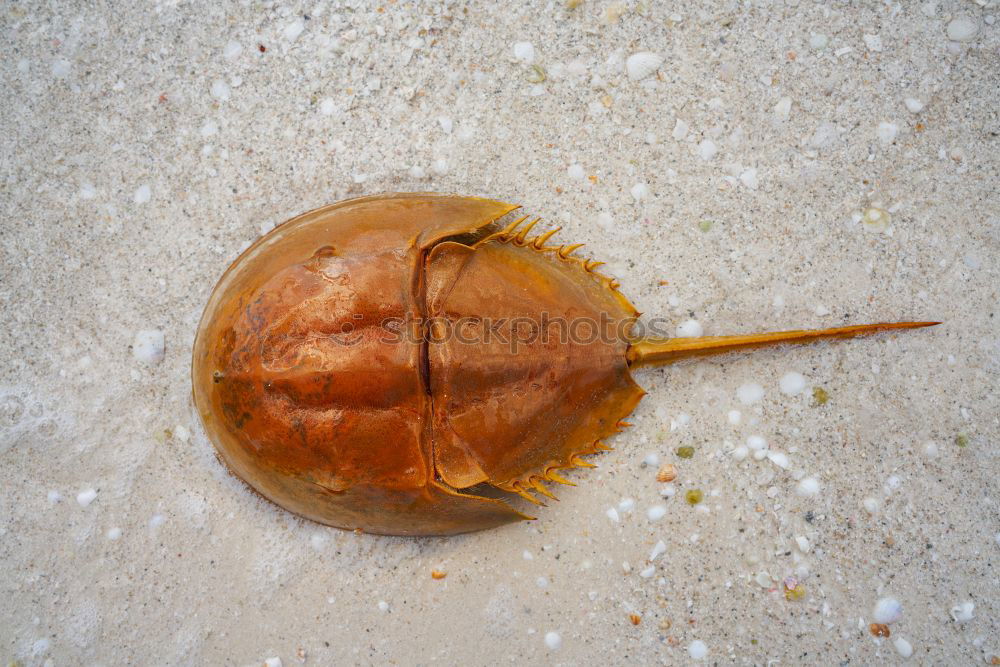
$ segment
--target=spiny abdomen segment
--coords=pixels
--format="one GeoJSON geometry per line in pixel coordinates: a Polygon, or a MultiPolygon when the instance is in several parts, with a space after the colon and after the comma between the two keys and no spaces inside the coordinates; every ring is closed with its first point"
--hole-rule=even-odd
{"type": "Polygon", "coordinates": [[[867,324],[816,330],[797,330],[756,334],[670,339],[646,338],[631,344],[626,354],[630,367],[664,365],[691,358],[724,354],[782,344],[805,344],[824,340],[862,337],[893,330],[934,326],[940,322],[898,322],[867,324]]]}
{"type": "MultiPolygon", "coordinates": [[[[546,487],[544,483],[553,483],[571,486],[576,486],[573,482],[563,477],[559,471],[571,470],[577,468],[591,469],[598,466],[582,458],[584,456],[613,450],[613,448],[598,440],[584,447],[576,454],[569,454],[564,462],[560,463],[553,461],[543,467],[544,472],[537,474],[529,474],[521,478],[495,484],[497,488],[517,494],[535,504],[545,506],[544,502],[532,494],[537,493],[554,500],[558,500],[554,493],[546,487]]],[[[620,420],[617,425],[619,431],[631,424],[620,420]]]]}
{"type": "MultiPolygon", "coordinates": [[[[508,243],[518,247],[524,247],[543,253],[551,253],[556,259],[576,265],[609,290],[616,291],[620,285],[619,280],[596,271],[606,262],[578,257],[574,253],[585,245],[584,243],[550,245],[546,244],[562,227],[556,227],[545,232],[530,236],[535,227],[541,222],[541,218],[525,215],[516,219],[501,230],[485,237],[472,247],[479,247],[489,243],[508,243]]],[[[623,297],[619,297],[621,301],[634,311],[630,303],[623,297]]]]}
{"type": "Polygon", "coordinates": [[[590,466],[582,457],[605,448],[601,441],[620,430],[619,421],[633,410],[644,392],[632,381],[625,359],[628,333],[637,314],[609,277],[596,273],[598,263],[573,256],[578,246],[550,246],[551,232],[530,235],[537,222],[524,218],[470,245],[454,242],[441,243],[433,249],[426,263],[426,312],[440,330],[454,334],[428,344],[429,373],[433,406],[433,439],[435,472],[447,484],[461,490],[483,482],[535,501],[548,493],[545,483],[566,481],[558,473],[565,468],[590,466]]]}

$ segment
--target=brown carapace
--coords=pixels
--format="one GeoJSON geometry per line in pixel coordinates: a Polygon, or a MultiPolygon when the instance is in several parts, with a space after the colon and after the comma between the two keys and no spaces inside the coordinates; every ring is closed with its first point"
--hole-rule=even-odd
{"type": "Polygon", "coordinates": [[[632,368],[766,345],[858,336],[889,329],[925,326],[927,322],[864,325],[825,330],[684,339],[633,337],[638,312],[617,290],[617,282],[595,270],[600,263],[573,255],[578,246],[556,245],[527,218],[503,220],[519,207],[485,199],[432,194],[396,194],[343,201],[293,218],[257,241],[232,264],[214,289],[201,321],[193,351],[193,397],[209,436],[231,470],[266,498],[303,517],[340,528],[395,535],[447,535],[479,530],[529,518],[503,500],[513,493],[537,503],[540,496],[554,497],[546,483],[569,483],[559,471],[593,465],[581,458],[607,448],[602,441],[620,431],[645,392],[631,379],[632,368]]]}

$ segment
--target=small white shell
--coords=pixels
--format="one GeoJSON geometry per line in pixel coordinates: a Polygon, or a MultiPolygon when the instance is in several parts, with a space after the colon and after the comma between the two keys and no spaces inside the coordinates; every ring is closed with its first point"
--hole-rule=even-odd
{"type": "Polygon", "coordinates": [[[630,56],[626,61],[626,70],[630,79],[634,81],[639,81],[653,74],[662,64],[664,60],[662,56],[651,52],[639,52],[630,56]]]}

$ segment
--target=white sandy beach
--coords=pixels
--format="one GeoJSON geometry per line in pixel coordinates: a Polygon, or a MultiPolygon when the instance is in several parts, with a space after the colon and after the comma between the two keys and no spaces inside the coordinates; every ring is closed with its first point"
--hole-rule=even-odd
{"type": "Polygon", "coordinates": [[[21,665],[307,665],[910,664],[1000,664],[1000,508],[998,504],[1000,216],[1000,41],[993,0],[828,3],[808,1],[505,3],[363,2],[96,3],[75,1],[0,6],[0,208],[0,658],[21,665]],[[603,262],[639,311],[709,335],[898,320],[941,320],[942,326],[870,339],[712,359],[635,374],[649,394],[594,470],[575,472],[536,520],[455,538],[391,538],[344,532],[300,519],[255,496],[220,465],[191,405],[190,349],[204,304],[224,268],[258,236],[298,213],[352,196],[402,191],[455,192],[521,203],[603,262]],[[134,348],[140,331],[162,332],[164,357],[134,348]],[[657,469],[672,462],[675,481],[657,483],[657,469]]]}

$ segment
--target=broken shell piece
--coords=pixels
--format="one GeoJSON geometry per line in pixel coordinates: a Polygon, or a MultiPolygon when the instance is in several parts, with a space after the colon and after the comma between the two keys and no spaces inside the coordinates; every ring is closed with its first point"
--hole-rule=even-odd
{"type": "Polygon", "coordinates": [[[632,55],[626,61],[626,70],[630,79],[634,81],[639,81],[646,78],[654,73],[662,64],[664,60],[662,56],[651,52],[640,52],[632,55]]]}
{"type": "Polygon", "coordinates": [[[870,207],[863,213],[862,221],[863,225],[869,230],[877,232],[883,232],[887,230],[891,221],[891,217],[889,213],[881,208],[874,207],[870,207]]]}
{"type": "Polygon", "coordinates": [[[658,482],[665,483],[673,481],[677,476],[676,467],[672,464],[665,464],[659,471],[656,478],[658,482]]]}

